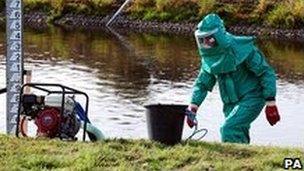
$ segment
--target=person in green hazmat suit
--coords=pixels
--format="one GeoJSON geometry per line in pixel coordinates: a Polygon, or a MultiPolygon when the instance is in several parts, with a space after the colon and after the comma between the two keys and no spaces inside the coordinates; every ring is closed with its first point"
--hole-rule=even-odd
{"type": "MultiPolygon", "coordinates": [[[[199,74],[194,84],[192,96],[190,105],[188,106],[188,110],[195,114],[207,95],[207,92],[212,90],[217,81],[218,82],[221,98],[224,104],[223,110],[225,117],[225,121],[220,129],[222,142],[241,143],[250,143],[250,138],[249,133],[250,125],[258,116],[266,103],[266,117],[270,124],[274,125],[281,119],[275,103],[276,89],[276,78],[274,70],[270,67],[261,51],[254,45],[254,37],[240,36],[235,36],[226,31],[223,20],[216,14],[209,14],[198,24],[198,28],[195,32],[195,36],[201,60],[201,66],[199,74]]],[[[191,127],[197,124],[193,119],[187,116],[187,124],[191,127]]]]}

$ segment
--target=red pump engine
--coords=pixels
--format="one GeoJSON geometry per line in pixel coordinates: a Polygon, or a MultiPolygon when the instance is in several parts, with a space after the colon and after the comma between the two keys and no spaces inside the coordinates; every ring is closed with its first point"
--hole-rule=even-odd
{"type": "Polygon", "coordinates": [[[39,110],[37,117],[35,119],[35,124],[36,124],[38,128],[37,132],[37,136],[43,136],[47,137],[52,138],[56,136],[59,130],[61,121],[60,111],[58,108],[52,107],[48,107],[44,109],[43,108],[40,112],[39,110]]]}
{"type": "Polygon", "coordinates": [[[25,120],[34,120],[34,122],[37,127],[36,135],[42,137],[54,138],[57,137],[64,139],[74,139],[80,128],[81,124],[74,109],[75,107],[75,100],[71,97],[65,97],[64,109],[61,108],[62,102],[62,96],[58,95],[39,96],[26,94],[27,95],[23,95],[22,102],[23,109],[22,110],[22,115],[25,116],[21,121],[21,125],[20,126],[22,135],[27,137],[26,131],[24,131],[24,126],[25,120]],[[62,110],[64,111],[61,113],[62,110]]]}

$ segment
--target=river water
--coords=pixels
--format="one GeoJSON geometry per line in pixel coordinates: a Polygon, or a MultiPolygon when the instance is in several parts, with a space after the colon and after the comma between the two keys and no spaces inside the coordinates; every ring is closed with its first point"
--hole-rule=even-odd
{"type": "MultiPolygon", "coordinates": [[[[90,103],[89,114],[92,122],[104,132],[107,137],[140,138],[148,138],[147,131],[144,105],[153,103],[180,104],[187,104],[191,93],[191,88],[198,71],[200,61],[198,57],[194,37],[159,34],[145,34],[122,32],[116,32],[105,30],[83,31],[70,31],[57,28],[51,28],[41,31],[26,30],[24,34],[25,68],[33,71],[33,82],[60,83],[87,92],[90,97],[90,103]]],[[[266,40],[260,40],[258,43],[278,73],[278,91],[277,102],[281,115],[281,122],[273,127],[269,126],[263,112],[252,125],[251,132],[251,139],[253,144],[265,145],[296,146],[304,147],[304,78],[304,43],[295,42],[266,40]]],[[[220,141],[219,127],[224,120],[222,112],[222,105],[217,87],[210,93],[200,108],[198,118],[200,127],[206,128],[210,131],[204,139],[206,141],[220,141]]],[[[5,86],[5,34],[3,30],[0,34],[0,88],[5,86]]],[[[5,95],[0,95],[0,121],[0,131],[5,134],[5,95]]],[[[188,127],[184,127],[183,137],[185,138],[190,135],[191,131],[188,127]]]]}

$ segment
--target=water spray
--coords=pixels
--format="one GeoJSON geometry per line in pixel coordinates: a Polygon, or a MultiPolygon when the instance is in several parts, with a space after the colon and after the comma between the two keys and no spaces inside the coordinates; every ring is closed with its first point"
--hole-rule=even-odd
{"type": "Polygon", "coordinates": [[[121,12],[126,5],[131,1],[133,0],[126,0],[123,4],[116,12],[107,23],[106,26],[108,26],[113,22],[111,21],[115,21],[114,20],[121,12]]]}

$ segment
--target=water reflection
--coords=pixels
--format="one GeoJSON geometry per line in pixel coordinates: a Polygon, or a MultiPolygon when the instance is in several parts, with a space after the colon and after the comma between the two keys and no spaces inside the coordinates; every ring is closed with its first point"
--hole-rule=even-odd
{"type": "MultiPolygon", "coordinates": [[[[195,42],[193,37],[152,34],[140,34],[123,31],[118,33],[123,37],[119,37],[108,30],[80,31],[72,31],[55,28],[50,28],[45,31],[26,30],[24,39],[25,45],[25,67],[33,70],[33,78],[35,82],[58,82],[87,92],[91,98],[90,107],[90,114],[93,122],[105,131],[109,137],[130,137],[135,138],[146,137],[146,129],[143,104],[150,103],[187,103],[191,90],[192,83],[197,74],[200,61],[197,54],[195,42]]],[[[268,41],[260,41],[259,44],[281,78],[278,85],[279,91],[279,98],[284,120],[282,126],[278,126],[270,131],[264,132],[268,127],[262,117],[254,124],[254,133],[253,142],[258,143],[270,142],[281,137],[283,131],[299,130],[293,134],[288,134],[287,139],[278,141],[273,144],[282,144],[295,145],[304,144],[303,140],[297,140],[299,135],[304,133],[304,127],[297,123],[304,119],[301,115],[295,115],[295,111],[301,111],[303,104],[301,96],[295,94],[304,94],[304,87],[298,85],[303,81],[304,69],[304,45],[299,43],[268,41]],[[298,84],[290,84],[291,80],[298,84]],[[273,134],[273,138],[268,138],[273,134]]],[[[207,140],[219,140],[218,128],[223,119],[221,112],[221,104],[218,91],[216,87],[212,96],[208,96],[200,111],[199,119],[202,126],[208,126],[211,133],[207,136],[207,140]]],[[[5,86],[5,65],[4,53],[5,33],[0,31],[0,88],[5,86]]],[[[1,120],[5,120],[4,109],[0,107],[1,120]]],[[[1,106],[5,106],[5,98],[0,96],[1,106]]],[[[5,125],[0,125],[0,129],[4,131],[5,125]]],[[[189,130],[185,130],[185,135],[189,133],[189,130]]]]}
{"type": "Polygon", "coordinates": [[[264,43],[260,42],[262,49],[265,54],[269,58],[270,62],[275,68],[281,78],[292,82],[297,82],[304,79],[304,44],[301,42],[290,42],[274,40],[272,40],[264,43]]]}

